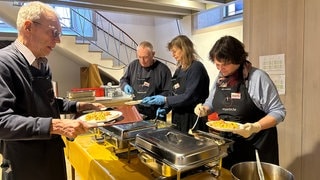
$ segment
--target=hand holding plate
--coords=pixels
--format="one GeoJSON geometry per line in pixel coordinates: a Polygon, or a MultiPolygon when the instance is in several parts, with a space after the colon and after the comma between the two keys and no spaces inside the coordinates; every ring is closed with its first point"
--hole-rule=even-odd
{"type": "Polygon", "coordinates": [[[236,131],[233,131],[233,133],[238,134],[244,137],[245,138],[246,138],[250,137],[253,133],[257,133],[261,130],[261,126],[259,122],[254,122],[256,123],[245,123],[243,126],[243,127],[236,131]]]}

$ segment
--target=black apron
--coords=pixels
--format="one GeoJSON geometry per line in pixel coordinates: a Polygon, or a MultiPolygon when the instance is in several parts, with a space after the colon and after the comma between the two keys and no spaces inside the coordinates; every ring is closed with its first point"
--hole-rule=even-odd
{"type": "MultiPolygon", "coordinates": [[[[261,161],[279,165],[278,145],[277,132],[276,126],[268,129],[260,131],[260,132],[252,135],[248,138],[243,138],[242,136],[231,133],[227,133],[225,132],[221,133],[222,136],[230,139],[234,140],[234,144],[229,147],[228,151],[228,156],[223,159],[223,167],[229,169],[233,165],[240,162],[249,161],[255,161],[255,149],[258,149],[261,161]]],[[[266,115],[266,114],[255,105],[250,96],[248,92],[244,82],[238,82],[236,86],[230,87],[217,87],[216,90],[213,101],[213,105],[214,109],[218,114],[220,119],[242,123],[253,123],[259,120],[266,115]]]]}
{"type": "MultiPolygon", "coordinates": [[[[42,179],[51,180],[66,180],[67,176],[65,162],[64,149],[64,145],[63,141],[59,135],[54,135],[49,139],[42,140],[10,141],[5,141],[5,155],[6,159],[3,159],[2,170],[2,179],[5,180],[44,180],[42,179]]],[[[48,72],[43,72],[31,66],[28,73],[30,76],[32,85],[34,101],[34,112],[29,116],[40,117],[45,117],[60,118],[60,115],[58,107],[54,97],[53,89],[50,78],[48,72]]]]}
{"type": "MultiPolygon", "coordinates": [[[[187,133],[188,133],[189,129],[191,129],[196,121],[198,115],[194,114],[194,109],[197,104],[197,103],[194,104],[189,106],[177,107],[173,107],[172,110],[172,124],[175,124],[174,128],[182,132],[187,133]]],[[[181,76],[182,72],[182,71],[181,67],[175,71],[175,73],[172,78],[171,83],[172,81],[172,94],[175,96],[179,95],[184,93],[186,89],[186,78],[185,76],[181,76]]],[[[207,118],[208,117],[200,117],[198,122],[195,127],[194,130],[199,130],[203,131],[208,132],[208,127],[206,126],[207,118]]]]}
{"type": "Polygon", "coordinates": [[[134,96],[135,94],[134,100],[140,100],[147,96],[156,95],[151,93],[154,89],[154,84],[153,86],[154,80],[154,73],[153,69],[155,65],[154,63],[151,67],[144,68],[139,65],[136,70],[135,75],[132,76],[134,79],[131,80],[131,84],[134,90],[134,96]]]}
{"type": "MultiPolygon", "coordinates": [[[[137,72],[137,77],[136,75],[135,83],[133,83],[133,87],[135,96],[132,100],[140,100],[144,98],[144,97],[156,95],[155,92],[151,93],[153,91],[155,91],[154,78],[155,75],[153,69],[156,64],[153,64],[151,67],[147,68],[141,68],[140,72],[137,72]]],[[[151,120],[155,118],[156,116],[156,112],[159,106],[155,105],[139,104],[136,107],[139,113],[143,114],[143,119],[146,120],[151,120]]],[[[166,116],[162,117],[157,117],[157,119],[164,121],[166,120],[166,116]]]]}

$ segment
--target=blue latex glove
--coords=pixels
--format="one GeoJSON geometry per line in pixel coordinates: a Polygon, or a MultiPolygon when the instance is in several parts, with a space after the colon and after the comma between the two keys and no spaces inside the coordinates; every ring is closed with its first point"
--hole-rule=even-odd
{"type": "Polygon", "coordinates": [[[128,84],[124,86],[124,92],[129,95],[133,94],[134,91],[133,88],[129,85],[128,84]]]}
{"type": "Polygon", "coordinates": [[[143,98],[141,103],[146,104],[151,100],[151,97],[150,96],[148,97],[143,98]]]}
{"type": "Polygon", "coordinates": [[[156,112],[156,117],[162,117],[160,118],[165,117],[166,113],[166,110],[162,108],[158,108],[156,112]]]}
{"type": "Polygon", "coordinates": [[[154,95],[156,96],[151,96],[151,99],[147,102],[146,103],[146,104],[155,105],[164,105],[165,103],[165,97],[161,95],[154,95]]]}

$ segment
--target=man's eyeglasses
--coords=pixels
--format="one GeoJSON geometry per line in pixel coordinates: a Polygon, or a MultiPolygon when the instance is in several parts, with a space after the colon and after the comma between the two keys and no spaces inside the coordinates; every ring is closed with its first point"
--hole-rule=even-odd
{"type": "MultiPolygon", "coordinates": [[[[50,25],[47,26],[52,30],[52,36],[55,38],[60,38],[62,34],[60,33],[62,32],[60,32],[54,27],[50,25]]],[[[35,21],[31,21],[36,24],[43,25],[42,23],[35,21]]]]}

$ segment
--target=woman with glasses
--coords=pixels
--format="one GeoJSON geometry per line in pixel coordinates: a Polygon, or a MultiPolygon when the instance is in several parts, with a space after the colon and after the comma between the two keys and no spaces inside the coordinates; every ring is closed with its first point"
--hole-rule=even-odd
{"type": "Polygon", "coordinates": [[[223,159],[223,167],[228,169],[234,164],[245,161],[256,161],[255,149],[258,149],[261,161],[279,165],[277,130],[276,125],[284,120],[286,113],[285,108],[281,101],[276,87],[268,75],[263,71],[257,68],[253,67],[247,59],[248,53],[245,51],[244,46],[239,40],[231,36],[224,36],[217,41],[209,52],[210,59],[216,66],[219,71],[218,75],[208,98],[204,104],[197,105],[193,112],[200,116],[205,116],[212,112],[218,113],[219,118],[228,121],[236,122],[244,124],[242,128],[232,132],[221,132],[221,136],[234,140],[234,144],[232,144],[228,150],[228,156],[223,159]]]}

